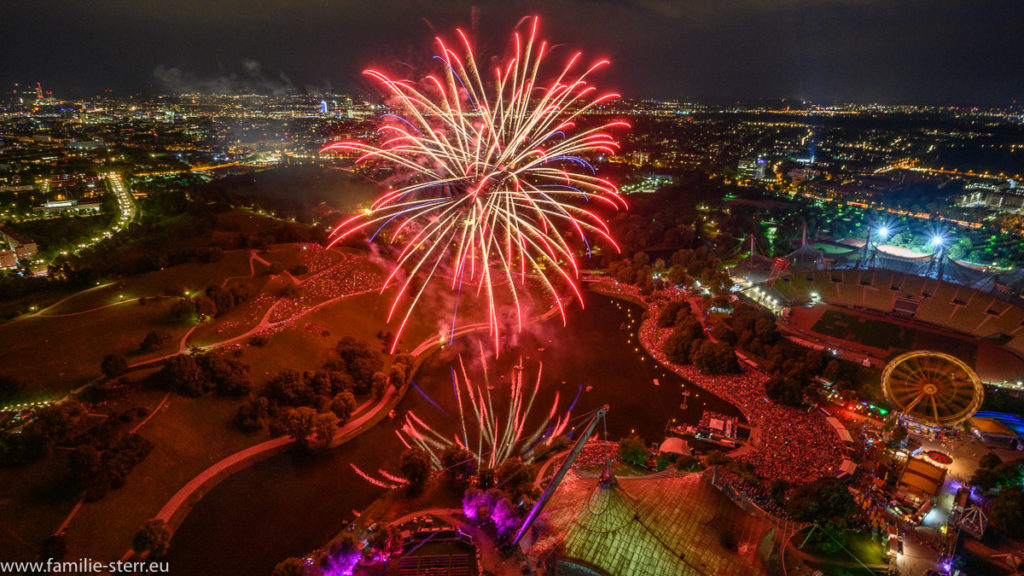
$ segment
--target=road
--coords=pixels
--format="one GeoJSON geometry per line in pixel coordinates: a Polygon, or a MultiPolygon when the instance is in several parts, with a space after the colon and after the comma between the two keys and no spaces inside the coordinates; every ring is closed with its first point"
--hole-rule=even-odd
{"type": "Polygon", "coordinates": [[[111,233],[120,231],[128,225],[137,216],[137,209],[132,196],[130,192],[123,182],[121,175],[114,172],[106,174],[107,187],[109,192],[113,193],[118,204],[118,217],[111,229],[111,233]]]}

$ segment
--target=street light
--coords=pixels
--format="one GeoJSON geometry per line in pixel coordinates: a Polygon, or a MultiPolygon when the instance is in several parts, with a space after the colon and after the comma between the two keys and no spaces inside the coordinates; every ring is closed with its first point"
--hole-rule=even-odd
{"type": "Polygon", "coordinates": [[[890,232],[889,228],[886,226],[881,226],[877,231],[880,238],[884,240],[888,239],[890,232]]]}
{"type": "Polygon", "coordinates": [[[944,237],[940,234],[935,234],[931,237],[930,244],[936,247],[941,247],[945,241],[944,237]]]}

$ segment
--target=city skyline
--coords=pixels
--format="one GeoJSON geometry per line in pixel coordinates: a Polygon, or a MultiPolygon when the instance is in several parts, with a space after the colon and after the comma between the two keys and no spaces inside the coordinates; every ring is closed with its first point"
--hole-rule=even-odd
{"type": "Polygon", "coordinates": [[[292,576],[666,575],[763,576],[790,574],[941,576],[1020,574],[1024,545],[1024,97],[1021,0],[903,0],[521,0],[510,3],[308,0],[135,3],[9,0],[0,28],[0,303],[0,572],[292,576]]]}
{"type": "Polygon", "coordinates": [[[601,82],[629,97],[685,98],[708,101],[789,98],[825,103],[858,102],[1012,106],[1024,96],[1024,80],[1016,73],[1024,64],[1018,36],[1024,17],[1013,2],[999,0],[976,5],[950,1],[893,5],[873,0],[805,0],[672,3],[652,0],[612,3],[579,0],[476,7],[466,1],[423,6],[401,0],[372,3],[310,2],[285,8],[279,1],[250,6],[228,1],[211,6],[186,1],[140,6],[115,1],[91,7],[70,2],[10,3],[0,30],[9,43],[0,79],[6,91],[38,82],[63,97],[90,96],[103,93],[251,92],[268,93],[373,92],[360,71],[372,65],[397,73],[418,74],[432,66],[417,49],[434,35],[460,25],[473,33],[481,54],[500,56],[506,52],[506,35],[520,17],[539,13],[543,28],[591,57],[611,57],[612,65],[601,82]]]}

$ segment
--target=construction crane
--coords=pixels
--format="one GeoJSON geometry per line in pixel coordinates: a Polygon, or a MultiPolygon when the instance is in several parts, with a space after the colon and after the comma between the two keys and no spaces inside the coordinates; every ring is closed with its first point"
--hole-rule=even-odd
{"type": "Polygon", "coordinates": [[[609,409],[607,404],[597,410],[583,433],[575,443],[568,456],[552,478],[550,482],[523,522],[512,541],[511,546],[516,546],[537,519],[546,504],[570,468],[581,452],[599,422],[604,420],[609,409]]]}

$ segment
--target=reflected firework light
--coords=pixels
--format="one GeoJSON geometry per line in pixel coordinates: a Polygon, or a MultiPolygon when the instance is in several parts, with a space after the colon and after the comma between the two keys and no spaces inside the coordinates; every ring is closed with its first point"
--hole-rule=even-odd
{"type": "Polygon", "coordinates": [[[399,286],[387,319],[401,318],[392,346],[394,350],[410,316],[432,279],[443,273],[457,299],[464,294],[482,294],[487,300],[490,333],[498,350],[499,318],[496,292],[507,292],[515,309],[514,326],[521,328],[524,320],[518,291],[530,276],[553,298],[565,322],[563,285],[578,298],[576,250],[591,248],[591,239],[600,239],[618,250],[602,217],[583,205],[591,203],[617,209],[626,207],[615,184],[597,176],[587,156],[614,154],[620,146],[609,130],[629,127],[624,121],[608,121],[592,127],[579,127],[581,118],[619,95],[610,92],[599,96],[588,78],[609,62],[604,59],[584,68],[578,51],[563,66],[548,66],[549,43],[537,39],[538,18],[532,18],[528,33],[513,33],[513,55],[491,68],[479,69],[470,42],[460,29],[455,51],[437,37],[441,73],[428,75],[418,83],[391,77],[374,69],[365,72],[389,94],[393,113],[382,116],[378,143],[343,141],[326,146],[322,151],[359,152],[358,162],[377,161],[394,170],[403,183],[378,197],[372,208],[345,221],[334,230],[332,245],[361,230],[371,234],[371,240],[387,228],[390,240],[402,247],[385,286],[399,286]]]}
{"type": "Polygon", "coordinates": [[[450,437],[439,432],[411,411],[406,414],[404,424],[396,433],[405,445],[419,447],[428,453],[435,468],[443,469],[441,455],[445,448],[454,445],[471,453],[479,468],[495,468],[510,457],[517,456],[540,444],[549,444],[555,438],[565,433],[570,419],[571,409],[559,416],[559,394],[556,393],[548,414],[531,433],[525,429],[541,383],[542,363],[539,367],[532,387],[524,382],[525,369],[521,361],[514,368],[508,391],[508,408],[503,414],[495,409],[495,400],[492,396],[485,368],[483,375],[483,385],[477,385],[469,377],[460,354],[459,359],[459,372],[452,368],[453,388],[459,415],[460,432],[450,437]]]}

